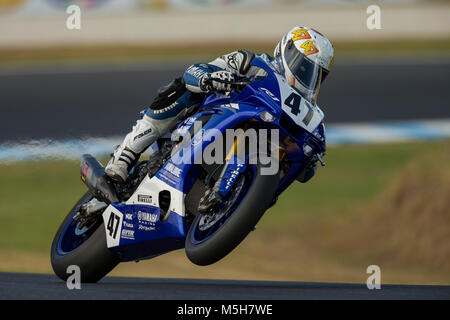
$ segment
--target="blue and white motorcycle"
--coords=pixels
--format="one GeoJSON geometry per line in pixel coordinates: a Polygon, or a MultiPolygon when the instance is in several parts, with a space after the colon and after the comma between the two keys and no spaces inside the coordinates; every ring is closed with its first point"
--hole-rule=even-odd
{"type": "Polygon", "coordinates": [[[178,124],[175,131],[180,139],[162,137],[151,146],[153,150],[149,160],[136,162],[124,184],[115,184],[106,177],[102,164],[90,155],[84,155],[81,162],[81,178],[89,189],[70,211],[56,233],[51,249],[51,261],[55,274],[63,280],[68,279],[67,267],[76,264],[80,269],[82,282],[97,282],[109,272],[120,262],[148,259],[184,247],[188,258],[197,265],[207,265],[217,262],[229,253],[253,230],[265,211],[275,203],[278,196],[292,183],[297,180],[304,182],[310,178],[325,151],[325,133],[322,110],[307,101],[280,76],[270,64],[258,56],[252,61],[252,67],[259,68],[258,77],[253,79],[241,79],[233,83],[234,90],[228,94],[213,93],[207,96],[195,113],[178,124]],[[238,154],[236,144],[246,134],[234,137],[232,144],[218,148],[213,153],[224,160],[211,163],[199,160],[213,143],[218,143],[217,131],[225,135],[229,129],[247,131],[276,130],[278,137],[275,150],[273,140],[257,138],[251,144],[265,146],[254,151],[245,146],[243,155],[238,154]],[[250,160],[262,158],[263,154],[278,163],[275,172],[264,174],[268,162],[250,160]]]}

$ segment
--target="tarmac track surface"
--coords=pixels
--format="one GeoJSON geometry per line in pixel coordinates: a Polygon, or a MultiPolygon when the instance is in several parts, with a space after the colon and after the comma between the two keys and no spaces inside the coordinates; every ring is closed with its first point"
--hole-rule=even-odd
{"type": "Polygon", "coordinates": [[[450,286],[386,285],[382,285],[380,290],[369,290],[365,284],[312,283],[304,282],[282,282],[190,279],[125,278],[121,277],[107,277],[96,284],[82,284],[80,290],[69,290],[64,282],[53,275],[14,273],[0,273],[0,299],[34,299],[40,300],[69,299],[81,299],[86,300],[95,299],[110,300],[108,299],[159,300],[282,300],[336,299],[340,300],[361,299],[450,299],[450,286]]]}

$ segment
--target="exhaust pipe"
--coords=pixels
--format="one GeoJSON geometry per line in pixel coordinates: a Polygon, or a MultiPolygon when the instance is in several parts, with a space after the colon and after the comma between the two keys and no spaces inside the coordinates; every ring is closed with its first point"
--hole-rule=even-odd
{"type": "Polygon", "coordinates": [[[113,184],[105,174],[105,170],[103,166],[96,158],[89,154],[84,154],[81,160],[80,169],[81,179],[85,184],[94,194],[96,198],[109,204],[112,202],[119,202],[119,199],[115,191],[113,184]]]}

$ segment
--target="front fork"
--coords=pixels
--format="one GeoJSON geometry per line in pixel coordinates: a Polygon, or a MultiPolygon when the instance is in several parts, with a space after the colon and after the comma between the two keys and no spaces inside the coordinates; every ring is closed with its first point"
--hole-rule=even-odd
{"type": "Polygon", "coordinates": [[[213,192],[218,193],[219,196],[223,198],[226,197],[240,174],[240,173],[244,172],[247,167],[246,160],[239,158],[238,153],[238,145],[243,139],[243,135],[239,134],[235,139],[233,144],[226,156],[224,166],[217,181],[216,182],[213,188],[213,192]]]}
{"type": "Polygon", "coordinates": [[[200,213],[205,214],[212,211],[228,194],[236,181],[240,173],[244,172],[247,166],[245,160],[246,159],[240,159],[237,155],[237,148],[238,144],[242,139],[242,135],[238,135],[235,139],[232,147],[228,150],[224,165],[219,177],[211,190],[210,188],[200,200],[199,207],[198,209],[200,213]]]}
{"type": "MultiPolygon", "coordinates": [[[[243,130],[236,137],[232,146],[228,151],[223,168],[217,180],[212,189],[209,189],[201,199],[199,205],[199,212],[205,214],[211,211],[215,206],[223,201],[227,196],[240,175],[247,169],[247,165],[248,159],[245,158],[245,152],[240,154],[238,146],[246,146],[241,144],[245,142],[245,135],[243,130]]],[[[277,145],[278,149],[278,162],[285,154],[284,150],[277,145]]]]}

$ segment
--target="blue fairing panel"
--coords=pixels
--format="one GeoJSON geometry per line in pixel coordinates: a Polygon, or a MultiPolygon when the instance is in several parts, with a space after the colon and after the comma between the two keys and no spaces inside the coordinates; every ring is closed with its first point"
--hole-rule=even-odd
{"type": "Polygon", "coordinates": [[[111,204],[123,214],[123,219],[119,247],[109,248],[117,254],[121,261],[129,261],[151,257],[157,255],[184,247],[184,242],[188,229],[183,217],[173,212],[170,213],[168,220],[164,222],[160,221],[160,208],[154,206],[144,205],[127,205],[124,203],[114,203],[111,204]]]}
{"type": "MultiPolygon", "coordinates": [[[[194,164],[201,163],[203,151],[210,144],[215,141],[215,137],[221,134],[225,134],[227,129],[231,128],[237,124],[257,116],[258,110],[251,106],[247,106],[243,104],[239,106],[239,113],[228,104],[224,104],[216,107],[207,111],[211,116],[208,122],[203,127],[199,128],[193,136],[183,140],[183,147],[177,152],[173,154],[170,160],[166,162],[156,175],[156,177],[176,189],[186,193],[189,190],[185,190],[186,186],[190,186],[190,184],[185,184],[187,176],[194,164]]],[[[198,114],[185,120],[177,129],[187,135],[192,127],[195,126],[195,120],[201,117],[204,113],[200,112],[198,114]]]]}

